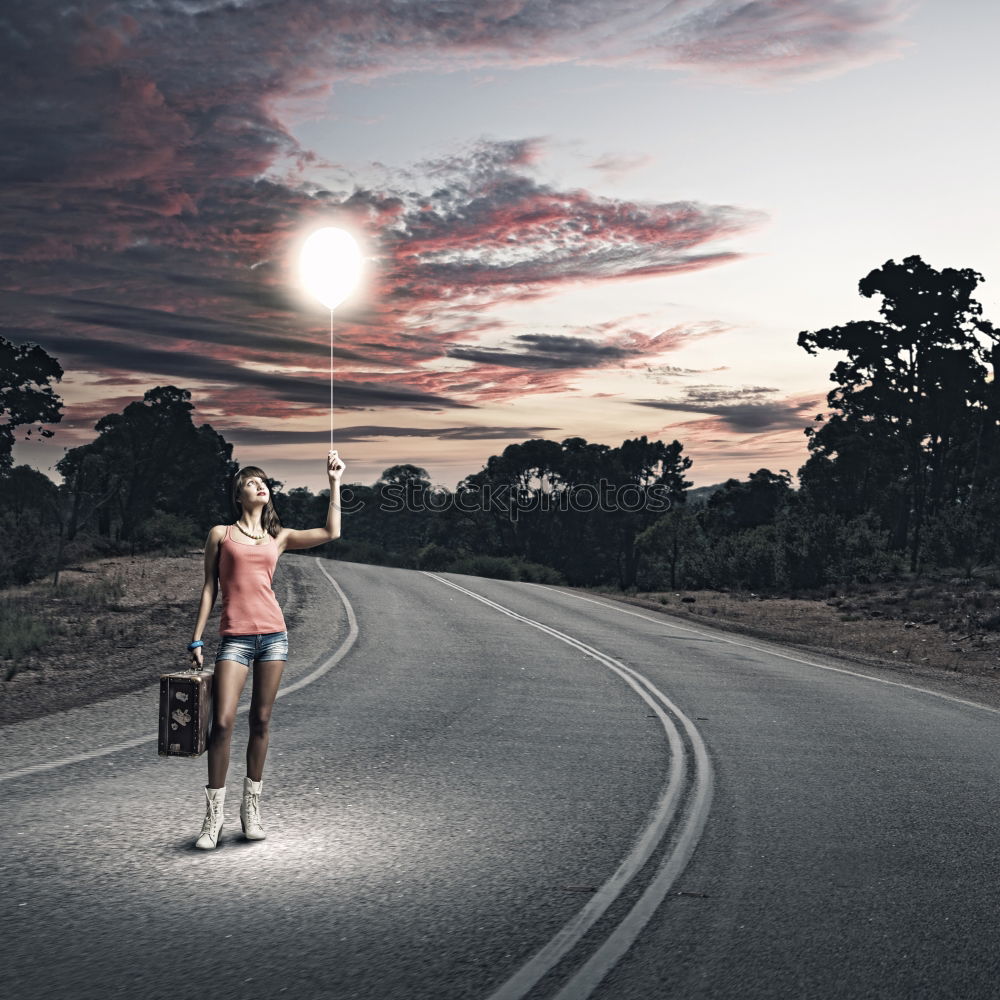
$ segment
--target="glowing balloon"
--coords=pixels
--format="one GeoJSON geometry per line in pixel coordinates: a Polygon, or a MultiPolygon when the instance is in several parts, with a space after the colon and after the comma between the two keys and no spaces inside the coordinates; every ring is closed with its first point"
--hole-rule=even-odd
{"type": "Polygon", "coordinates": [[[311,295],[332,311],[356,288],[361,274],[362,258],[358,245],[348,232],[334,227],[324,227],[313,231],[305,241],[300,252],[300,276],[303,287],[311,295]]]}

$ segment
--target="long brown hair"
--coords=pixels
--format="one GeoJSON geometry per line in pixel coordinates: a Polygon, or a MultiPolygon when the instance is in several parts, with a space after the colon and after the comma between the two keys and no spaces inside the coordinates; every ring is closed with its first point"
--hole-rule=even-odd
{"type": "Polygon", "coordinates": [[[282,526],[273,504],[273,489],[270,481],[261,468],[254,466],[248,466],[239,470],[233,479],[231,495],[232,501],[238,520],[243,514],[242,506],[238,498],[247,480],[256,477],[266,482],[268,489],[268,500],[261,514],[261,527],[273,537],[277,535],[282,526]]]}

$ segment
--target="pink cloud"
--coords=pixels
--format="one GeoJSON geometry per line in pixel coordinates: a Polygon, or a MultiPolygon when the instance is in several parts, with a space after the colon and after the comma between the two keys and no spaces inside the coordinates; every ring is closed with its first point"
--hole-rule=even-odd
{"type": "MultiPolygon", "coordinates": [[[[492,310],[504,302],[529,301],[575,284],[681,273],[735,260],[719,241],[745,233],[763,217],[736,206],[675,202],[637,203],[543,185],[531,173],[545,142],[537,138],[479,144],[421,167],[435,182],[428,192],[391,178],[379,190],[323,191],[301,179],[315,155],[296,144],[278,110],[294,100],[316,101],[338,81],[422,68],[510,67],[559,61],[699,68],[779,80],[893,54],[900,6],[892,2],[764,0],[738,7],[715,0],[676,4],[597,0],[488,0],[474,4],[355,2],[213,2],[149,5],[135,18],[97,0],[72,5],[40,0],[11,7],[0,50],[6,72],[0,114],[5,146],[0,165],[0,248],[7,323],[38,332],[38,342],[102,377],[152,371],[179,381],[200,370],[233,387],[213,395],[226,406],[247,385],[284,406],[322,407],[324,328],[307,329],[279,264],[305,221],[335,213],[367,235],[381,261],[369,301],[342,315],[341,342],[366,344],[363,361],[341,352],[337,374],[347,406],[445,406],[448,392],[486,403],[530,391],[557,391],[601,356],[581,343],[577,365],[564,356],[550,370],[497,357],[449,373],[424,366],[498,329],[492,310]],[[313,371],[267,379],[242,363],[275,358],[313,371]],[[266,337],[286,336],[282,350],[266,337]],[[125,316],[128,303],[145,311],[125,316]]],[[[610,338],[625,367],[668,352],[693,331],[610,338]]]]}

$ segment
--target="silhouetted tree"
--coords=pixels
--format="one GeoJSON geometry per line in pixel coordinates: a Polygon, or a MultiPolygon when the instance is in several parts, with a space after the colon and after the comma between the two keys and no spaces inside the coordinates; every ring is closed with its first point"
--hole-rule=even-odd
{"type": "Polygon", "coordinates": [[[777,475],[765,468],[751,474],[746,482],[733,478],[727,480],[707,500],[703,516],[703,523],[711,535],[728,534],[766,524],[773,524],[776,513],[791,492],[791,473],[784,469],[777,475]]]}
{"type": "Polygon", "coordinates": [[[685,502],[674,506],[636,536],[636,547],[644,557],[651,590],[664,586],[672,590],[686,585],[695,566],[704,558],[704,536],[696,514],[685,502]]]}
{"type": "Polygon", "coordinates": [[[374,485],[374,508],[368,516],[377,522],[374,531],[381,545],[389,552],[416,558],[414,553],[429,541],[428,532],[430,520],[426,507],[427,495],[432,486],[426,469],[410,464],[398,464],[385,469],[374,485]]]}
{"type": "MultiPolygon", "coordinates": [[[[12,466],[12,453],[16,427],[37,422],[39,435],[44,438],[52,437],[54,433],[40,424],[60,422],[62,418],[62,401],[53,391],[49,384],[52,379],[61,381],[63,370],[59,363],[36,344],[16,344],[0,336],[0,478],[9,472],[12,466]]],[[[29,438],[33,430],[29,427],[25,438],[29,438]]]]}
{"type": "Polygon", "coordinates": [[[12,468],[3,480],[0,508],[0,534],[4,538],[0,548],[0,586],[25,583],[44,573],[54,560],[61,544],[62,532],[60,490],[46,475],[24,464],[12,468]]]}
{"type": "MultiPolygon", "coordinates": [[[[964,478],[956,465],[962,439],[975,439],[987,397],[988,353],[975,334],[993,334],[991,325],[981,320],[981,305],[971,296],[983,276],[970,269],[933,269],[918,256],[909,256],[900,265],[890,260],[860,281],[859,290],[864,297],[881,296],[881,321],[858,321],[798,335],[798,344],[813,355],[821,348],[848,353],[848,360],[838,362],[830,377],[838,384],[827,396],[828,405],[839,412],[840,420],[807,430],[810,451],[830,459],[849,440],[857,447],[853,470],[825,471],[829,486],[855,491],[850,479],[861,471],[868,487],[876,480],[899,483],[900,500],[892,526],[894,544],[909,551],[911,571],[916,569],[924,520],[946,501],[956,500],[964,478]]],[[[799,475],[808,480],[818,469],[807,464],[799,475]]]]}
{"type": "MultiPolygon", "coordinates": [[[[290,528],[303,529],[317,526],[316,519],[317,501],[323,499],[314,496],[307,487],[296,487],[285,493],[274,495],[273,499],[280,519],[283,525],[290,528]]],[[[326,491],[326,504],[330,493],[326,491]]]]}
{"type": "Polygon", "coordinates": [[[207,424],[196,429],[191,419],[190,391],[171,386],[149,389],[141,400],[128,404],[122,413],[108,414],[94,425],[99,435],[93,442],[70,450],[56,465],[74,493],[73,533],[80,527],[81,512],[97,513],[99,530],[110,536],[113,518],[118,523],[118,539],[134,544],[136,528],[157,510],[187,518],[200,531],[232,517],[227,488],[238,467],[231,459],[232,447],[207,424]]]}
{"type": "Polygon", "coordinates": [[[625,586],[634,586],[639,558],[635,537],[681,497],[689,484],[682,477],[692,460],[682,456],[680,443],[649,442],[645,436],[623,442],[618,448],[588,443],[582,438],[567,438],[560,444],[540,438],[508,446],[500,456],[492,456],[481,471],[464,479],[457,490],[463,505],[472,507],[478,502],[481,515],[495,530],[483,534],[482,552],[489,554],[512,554],[526,560],[554,567],[573,583],[590,583],[618,579],[625,586]]]}
{"type": "Polygon", "coordinates": [[[620,585],[624,588],[634,587],[637,579],[640,552],[636,545],[637,536],[674,505],[683,502],[684,490],[692,484],[684,478],[684,473],[692,464],[692,459],[681,455],[682,445],[675,440],[668,446],[661,441],[651,442],[644,436],[627,440],[607,454],[610,468],[607,477],[615,486],[615,508],[604,513],[617,543],[616,560],[620,585]]]}

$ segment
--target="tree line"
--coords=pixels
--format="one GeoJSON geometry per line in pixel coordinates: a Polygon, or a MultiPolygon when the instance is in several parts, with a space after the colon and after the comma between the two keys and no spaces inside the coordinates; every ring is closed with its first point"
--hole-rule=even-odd
{"type": "MultiPolygon", "coordinates": [[[[733,588],[790,593],[943,567],[967,573],[997,563],[998,528],[993,512],[1000,497],[1000,401],[996,380],[1000,343],[973,294],[984,277],[971,269],[935,269],[913,256],[877,267],[858,283],[861,296],[880,298],[879,318],[798,333],[797,345],[811,354],[836,353],[825,412],[804,429],[809,454],[794,488],[790,472],[765,468],[709,489],[692,490],[682,443],[632,438],[614,447],[571,437],[559,442],[538,438],[510,445],[450,491],[431,484],[425,469],[414,465],[393,465],[373,484],[344,484],[342,538],[324,547],[327,555],[348,560],[531,580],[642,589],[733,588]]],[[[25,465],[13,467],[10,453],[17,427],[51,437],[44,424],[59,422],[61,402],[50,387],[63,371],[38,345],[16,345],[0,337],[0,527],[5,541],[0,558],[0,585],[28,581],[95,554],[178,551],[201,545],[211,525],[233,520],[228,486],[238,467],[231,444],[209,424],[194,426],[189,390],[163,385],[96,423],[94,441],[68,450],[56,465],[62,484],[25,465]]],[[[307,528],[325,520],[328,493],[271,481],[275,504],[284,525],[307,528]]]]}

